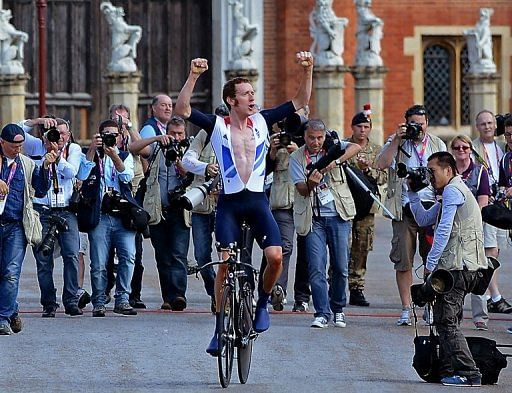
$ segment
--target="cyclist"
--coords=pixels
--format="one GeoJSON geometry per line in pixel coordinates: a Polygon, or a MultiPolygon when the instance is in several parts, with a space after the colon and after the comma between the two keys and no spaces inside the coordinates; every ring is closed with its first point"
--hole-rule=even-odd
{"type": "MultiPolygon", "coordinates": [[[[207,59],[197,58],[192,60],[189,75],[177,99],[175,113],[204,129],[208,134],[218,161],[223,183],[223,191],[219,197],[215,229],[216,238],[222,248],[227,248],[229,244],[241,240],[241,221],[245,220],[251,227],[260,246],[263,250],[268,263],[263,275],[263,283],[257,303],[254,322],[254,330],[259,333],[269,329],[270,321],[267,306],[271,291],[282,271],[282,249],[279,229],[271,213],[268,200],[263,190],[265,173],[266,155],[269,148],[269,131],[274,123],[281,120],[307,105],[311,94],[312,84],[313,58],[310,52],[297,52],[296,59],[303,70],[300,85],[296,94],[292,100],[274,108],[260,111],[255,101],[255,92],[249,80],[244,78],[234,78],[225,83],[223,90],[223,100],[229,110],[229,116],[225,117],[204,114],[189,105],[195,84],[201,74],[208,69],[207,59]]],[[[226,271],[226,265],[220,265],[215,283],[216,305],[218,314],[223,281],[226,271]]],[[[206,351],[214,357],[218,354],[217,328],[206,351]]],[[[225,252],[222,259],[228,259],[225,252]]]]}

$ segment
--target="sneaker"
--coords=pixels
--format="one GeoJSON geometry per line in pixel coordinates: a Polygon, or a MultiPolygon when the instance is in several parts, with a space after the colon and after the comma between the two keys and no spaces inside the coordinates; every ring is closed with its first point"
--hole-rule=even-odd
{"type": "Polygon", "coordinates": [[[261,333],[269,329],[270,323],[270,319],[269,314],[265,300],[265,304],[261,305],[258,301],[255,311],[255,315],[253,324],[254,332],[261,333]]]}
{"type": "Polygon", "coordinates": [[[21,319],[18,314],[16,314],[10,318],[10,327],[13,333],[18,333],[22,330],[23,326],[22,320],[21,319]]]}
{"type": "Polygon", "coordinates": [[[65,308],[65,314],[72,316],[84,315],[81,309],[76,305],[72,305],[65,308]]]}
{"type": "Polygon", "coordinates": [[[398,321],[397,322],[397,326],[410,326],[412,325],[410,315],[411,310],[409,309],[402,309],[401,315],[398,321]]]}
{"type": "Polygon", "coordinates": [[[512,327],[509,327],[507,330],[508,333],[511,334],[512,334],[512,327]]]}
{"type": "Polygon", "coordinates": [[[501,297],[500,301],[494,302],[490,299],[488,301],[488,312],[497,313],[512,313],[512,305],[509,304],[505,298],[501,297]]]}
{"type": "Polygon", "coordinates": [[[130,305],[128,302],[124,302],[114,306],[113,312],[118,314],[127,315],[137,315],[137,311],[132,307],[130,305]]]}
{"type": "Polygon", "coordinates": [[[321,316],[317,317],[315,317],[315,318],[311,324],[310,327],[315,328],[327,328],[328,326],[328,322],[326,318],[321,316]]]}
{"type": "Polygon", "coordinates": [[[174,300],[172,300],[170,304],[172,312],[173,311],[182,311],[187,308],[187,303],[185,298],[181,296],[177,296],[174,300]]]}
{"type": "Polygon", "coordinates": [[[95,306],[92,311],[92,317],[105,317],[106,315],[106,307],[103,305],[98,305],[100,306],[95,306]]]}
{"type": "Polygon", "coordinates": [[[350,291],[349,304],[352,305],[364,307],[368,307],[370,304],[365,298],[363,291],[364,290],[358,289],[356,290],[352,290],[350,291]]]}
{"type": "Polygon", "coordinates": [[[206,350],[206,352],[212,356],[217,357],[219,353],[218,352],[218,342],[217,333],[214,333],[214,334],[206,350]]]}
{"type": "Polygon", "coordinates": [[[479,377],[468,378],[463,376],[454,375],[454,376],[442,378],[441,383],[446,386],[459,386],[476,387],[480,387],[481,385],[481,378],[479,377]]]}
{"type": "Polygon", "coordinates": [[[41,316],[44,318],[55,318],[57,308],[60,307],[57,305],[52,305],[48,306],[44,306],[43,308],[43,311],[41,316]]]}
{"type": "Polygon", "coordinates": [[[163,302],[160,308],[163,310],[171,310],[171,306],[169,302],[163,302]]]}
{"type": "Polygon", "coordinates": [[[345,314],[342,312],[338,312],[340,313],[335,313],[334,316],[333,323],[335,327],[345,328],[346,326],[345,314]]]}
{"type": "Polygon", "coordinates": [[[91,299],[90,294],[86,291],[82,289],[79,290],[78,308],[81,309],[85,308],[91,301],[91,299]]]}
{"type": "Polygon", "coordinates": [[[110,294],[106,294],[105,300],[105,304],[109,304],[110,303],[112,299],[110,294]]]}
{"type": "Polygon", "coordinates": [[[488,326],[486,322],[484,321],[479,321],[474,323],[476,330],[485,331],[489,330],[488,329],[488,326]]]}
{"type": "Polygon", "coordinates": [[[13,333],[8,323],[1,323],[0,326],[0,335],[10,335],[13,333]]]}
{"type": "Polygon", "coordinates": [[[432,310],[427,307],[424,308],[422,319],[428,325],[433,325],[433,310],[432,310]]]}
{"type": "Polygon", "coordinates": [[[271,294],[270,300],[273,308],[276,311],[283,311],[284,307],[284,291],[283,287],[279,284],[276,284],[273,288],[271,294]]]}
{"type": "Polygon", "coordinates": [[[133,308],[138,309],[146,309],[146,306],[144,302],[139,298],[131,298],[133,299],[129,299],[129,303],[133,308]]]}
{"type": "Polygon", "coordinates": [[[295,302],[292,309],[292,312],[308,312],[309,308],[309,306],[308,302],[295,302]]]}

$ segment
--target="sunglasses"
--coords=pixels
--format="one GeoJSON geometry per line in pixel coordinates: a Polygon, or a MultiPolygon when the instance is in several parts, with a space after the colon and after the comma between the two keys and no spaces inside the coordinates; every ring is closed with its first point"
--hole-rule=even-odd
{"type": "Polygon", "coordinates": [[[512,135],[512,133],[506,132],[504,134],[505,137],[511,137],[512,135]]]}
{"type": "Polygon", "coordinates": [[[462,151],[460,150],[467,151],[471,148],[468,146],[452,146],[452,150],[457,150],[462,151]]]}

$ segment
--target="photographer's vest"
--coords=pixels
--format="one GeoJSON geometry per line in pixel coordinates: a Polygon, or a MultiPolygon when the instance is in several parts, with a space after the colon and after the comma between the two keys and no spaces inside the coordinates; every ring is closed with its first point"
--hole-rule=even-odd
{"type": "MultiPolygon", "coordinates": [[[[160,184],[159,185],[158,175],[161,161],[163,157],[163,153],[160,148],[155,158],[146,182],[146,191],[143,202],[143,208],[150,216],[148,223],[150,225],[155,225],[159,224],[162,218],[162,208],[160,184]]],[[[191,227],[191,212],[184,209],[184,220],[187,227],[191,227]]]]}
{"type": "MultiPolygon", "coordinates": [[[[345,221],[352,220],[356,213],[355,205],[349,188],[345,178],[345,173],[341,165],[337,166],[324,174],[328,178],[329,189],[333,196],[336,210],[340,217],[345,221]]],[[[311,196],[315,191],[311,190],[311,194],[305,197],[299,194],[295,187],[294,200],[294,223],[297,234],[304,236],[308,234],[312,228],[313,209],[312,206],[311,196]]],[[[306,146],[304,145],[291,155],[301,163],[301,166],[305,169],[307,165],[305,152],[306,146]]]]}
{"type": "MultiPolygon", "coordinates": [[[[32,178],[35,167],[34,162],[26,156],[19,154],[20,161],[23,169],[24,177],[24,185],[23,220],[22,220],[24,231],[29,246],[38,246],[42,240],[42,225],[40,221],[38,212],[34,210],[32,202],[36,192],[32,186],[32,178]]],[[[44,168],[40,169],[44,171],[44,168]]]]}
{"type": "Polygon", "coordinates": [[[275,165],[273,173],[273,179],[270,191],[269,201],[271,210],[284,209],[290,209],[293,207],[295,187],[294,186],[290,179],[288,168],[289,168],[289,154],[286,148],[279,148],[276,154],[275,165]]]}
{"type": "MultiPolygon", "coordinates": [[[[460,191],[464,196],[465,202],[457,208],[453,222],[452,228],[448,242],[439,259],[438,267],[447,270],[463,270],[465,265],[469,271],[473,271],[483,268],[487,268],[487,259],[484,252],[483,235],[483,226],[480,208],[475,198],[468,187],[465,185],[460,176],[455,176],[446,187],[453,187],[460,191]]],[[[441,210],[439,211],[438,221],[441,216],[441,210]]]]}
{"type": "MultiPolygon", "coordinates": [[[[199,154],[198,160],[205,163],[211,164],[216,162],[216,157],[210,142],[207,142],[208,137],[206,132],[203,130],[198,133],[194,139],[193,144],[197,143],[201,146],[203,146],[199,154]]],[[[209,195],[197,206],[192,210],[193,213],[206,214],[212,213],[215,209],[216,205],[215,196],[209,195]]],[[[204,183],[206,180],[205,176],[199,175],[195,175],[194,180],[191,185],[191,188],[196,187],[204,183]]]]}
{"type": "MultiPolygon", "coordinates": [[[[406,180],[405,178],[398,178],[396,168],[398,163],[402,163],[407,164],[408,158],[399,148],[396,156],[395,163],[395,168],[391,167],[389,168],[387,189],[384,204],[395,217],[396,221],[402,221],[402,201],[401,199],[403,184],[406,180]]],[[[444,142],[436,136],[428,134],[428,143],[427,150],[429,147],[432,151],[436,152],[444,150],[444,142]]]]}

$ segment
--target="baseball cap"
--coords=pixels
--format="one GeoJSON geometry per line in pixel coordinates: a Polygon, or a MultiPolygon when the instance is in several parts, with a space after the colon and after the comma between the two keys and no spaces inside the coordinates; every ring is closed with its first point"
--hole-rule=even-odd
{"type": "Polygon", "coordinates": [[[19,143],[24,141],[25,137],[24,132],[22,128],[16,124],[11,123],[4,126],[1,132],[0,137],[2,139],[5,141],[12,143],[19,143]],[[23,138],[23,140],[21,141],[15,141],[15,137],[20,134],[23,138]]]}

